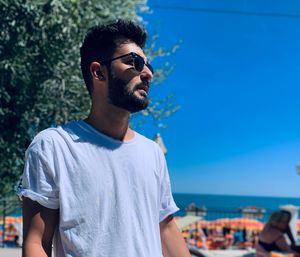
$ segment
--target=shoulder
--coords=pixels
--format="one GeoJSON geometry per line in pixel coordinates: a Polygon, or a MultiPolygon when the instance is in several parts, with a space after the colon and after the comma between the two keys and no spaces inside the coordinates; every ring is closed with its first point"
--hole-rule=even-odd
{"type": "Polygon", "coordinates": [[[138,141],[140,152],[147,155],[147,159],[151,162],[155,163],[158,171],[159,169],[161,172],[165,172],[167,164],[166,161],[165,156],[160,147],[155,141],[148,138],[136,132],[135,131],[137,137],[136,141],[138,141]]]}
{"type": "Polygon", "coordinates": [[[152,140],[139,133],[135,131],[134,130],[135,136],[137,141],[147,144],[151,145],[151,146],[155,147],[155,145],[156,143],[152,140]]]}
{"type": "Polygon", "coordinates": [[[30,150],[45,150],[45,147],[49,147],[50,144],[51,146],[53,142],[57,136],[57,131],[56,133],[57,128],[48,128],[38,133],[34,138],[31,143],[29,147],[30,150]]]}
{"type": "Polygon", "coordinates": [[[155,141],[148,138],[142,135],[137,132],[135,132],[136,140],[137,142],[145,147],[149,150],[153,151],[156,154],[160,156],[163,155],[162,151],[159,146],[155,141]]]}
{"type": "Polygon", "coordinates": [[[55,146],[56,145],[61,143],[59,142],[64,142],[70,133],[70,129],[71,130],[76,127],[78,122],[71,122],[64,125],[56,127],[51,127],[44,130],[43,130],[36,135],[32,141],[28,149],[33,151],[35,150],[44,151],[55,146]]]}
{"type": "Polygon", "coordinates": [[[276,229],[271,226],[266,226],[260,234],[259,237],[263,242],[270,243],[275,242],[281,238],[283,238],[283,233],[276,229]]]}

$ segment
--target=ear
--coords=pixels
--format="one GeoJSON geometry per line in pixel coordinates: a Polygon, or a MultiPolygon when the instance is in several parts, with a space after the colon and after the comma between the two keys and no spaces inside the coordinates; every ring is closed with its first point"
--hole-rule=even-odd
{"type": "Polygon", "coordinates": [[[106,80],[105,75],[105,71],[104,66],[97,62],[92,62],[90,65],[90,72],[93,78],[94,79],[104,81],[106,80]]]}

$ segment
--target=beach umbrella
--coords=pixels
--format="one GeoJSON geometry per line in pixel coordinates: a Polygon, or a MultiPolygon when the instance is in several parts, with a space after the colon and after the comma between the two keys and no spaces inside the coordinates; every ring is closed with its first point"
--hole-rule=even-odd
{"type": "Polygon", "coordinates": [[[255,219],[247,218],[233,218],[235,219],[231,219],[230,223],[230,227],[234,229],[244,229],[244,228],[248,230],[260,230],[263,228],[264,224],[264,223],[259,221],[255,219]]]}
{"type": "Polygon", "coordinates": [[[23,218],[22,220],[22,217],[7,216],[6,215],[5,220],[6,224],[9,224],[22,222],[23,218]]]}
{"type": "Polygon", "coordinates": [[[248,230],[260,230],[263,228],[264,224],[261,222],[257,220],[248,218],[235,218],[231,219],[227,218],[221,218],[223,219],[218,219],[210,222],[210,227],[214,228],[218,227],[227,227],[231,229],[244,229],[244,228],[248,230]]]}
{"type": "Polygon", "coordinates": [[[210,223],[209,221],[205,220],[200,220],[197,222],[197,226],[203,228],[208,227],[210,223]]]}
{"type": "Polygon", "coordinates": [[[226,227],[231,225],[231,220],[228,218],[219,218],[221,219],[214,220],[210,222],[209,227],[212,228],[221,227],[225,227],[226,225],[226,227]]]}
{"type": "Polygon", "coordinates": [[[297,231],[300,231],[300,220],[297,220],[297,231]]]}
{"type": "MultiPolygon", "coordinates": [[[[23,219],[22,217],[6,216],[5,219],[5,223],[7,224],[20,223],[24,220],[23,219]]],[[[0,219],[0,224],[3,224],[3,218],[0,219]]]]}

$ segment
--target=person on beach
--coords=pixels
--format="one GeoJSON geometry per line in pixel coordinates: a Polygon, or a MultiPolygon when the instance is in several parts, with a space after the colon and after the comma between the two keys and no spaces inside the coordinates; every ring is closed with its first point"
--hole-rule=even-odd
{"type": "Polygon", "coordinates": [[[147,59],[143,50],[146,39],[146,32],[139,24],[129,21],[120,20],[110,24],[91,28],[87,34],[80,49],[82,74],[92,102],[89,116],[84,120],[74,121],[58,127],[44,130],[36,136],[26,152],[26,159],[22,182],[18,191],[23,201],[24,236],[23,247],[23,257],[51,256],[53,241],[55,257],[161,257],[184,257],[191,256],[172,216],[178,209],[172,197],[169,177],[164,155],[157,144],[129,128],[129,119],[131,114],[147,108],[149,101],[148,94],[153,74],[153,70],[147,59]]]}
{"type": "Polygon", "coordinates": [[[284,210],[283,210],[272,213],[268,221],[259,235],[258,242],[256,248],[256,257],[265,257],[270,255],[268,254],[272,252],[291,253],[296,257],[300,257],[300,253],[298,250],[294,239],[289,226],[289,223],[291,219],[291,213],[284,210]],[[291,245],[289,245],[285,237],[286,234],[290,240],[291,245]]]}

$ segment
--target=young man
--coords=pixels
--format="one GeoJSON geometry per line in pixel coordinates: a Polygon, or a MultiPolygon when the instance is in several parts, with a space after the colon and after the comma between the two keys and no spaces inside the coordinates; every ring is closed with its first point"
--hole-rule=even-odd
{"type": "Polygon", "coordinates": [[[157,144],[130,129],[128,125],[130,114],[144,109],[149,105],[148,93],[153,71],[143,51],[147,33],[139,25],[128,21],[119,21],[110,25],[94,27],[87,34],[81,48],[81,65],[83,77],[92,100],[91,112],[87,119],[69,123],[60,127],[47,129],[36,136],[26,152],[26,163],[23,176],[22,186],[19,193],[23,198],[24,234],[23,257],[51,256],[53,240],[55,256],[82,257],[185,257],[190,255],[171,215],[178,210],[172,198],[169,177],[164,157],[157,144]]]}

